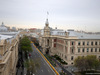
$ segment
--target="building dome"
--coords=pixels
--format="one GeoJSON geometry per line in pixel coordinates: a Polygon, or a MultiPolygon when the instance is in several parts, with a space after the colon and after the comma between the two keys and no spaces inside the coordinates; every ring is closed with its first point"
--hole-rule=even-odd
{"type": "Polygon", "coordinates": [[[2,23],[0,26],[0,32],[7,32],[8,30],[6,26],[5,26],[3,22],[2,23]]]}

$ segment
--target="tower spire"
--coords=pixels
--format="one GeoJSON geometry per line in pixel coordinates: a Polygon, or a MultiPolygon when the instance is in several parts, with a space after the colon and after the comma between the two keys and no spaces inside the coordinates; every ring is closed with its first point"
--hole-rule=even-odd
{"type": "Polygon", "coordinates": [[[1,26],[4,26],[4,23],[2,22],[1,26]]]}
{"type": "Polygon", "coordinates": [[[47,17],[45,25],[48,26],[49,26],[48,18],[49,12],[47,10],[47,17]]]}
{"type": "Polygon", "coordinates": [[[2,21],[2,25],[4,25],[4,23],[2,21]]]}

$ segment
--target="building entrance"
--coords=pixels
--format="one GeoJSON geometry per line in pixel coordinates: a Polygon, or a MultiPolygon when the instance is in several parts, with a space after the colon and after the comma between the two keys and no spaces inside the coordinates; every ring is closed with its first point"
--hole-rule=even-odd
{"type": "Polygon", "coordinates": [[[46,49],[46,54],[49,54],[49,49],[46,49]]]}

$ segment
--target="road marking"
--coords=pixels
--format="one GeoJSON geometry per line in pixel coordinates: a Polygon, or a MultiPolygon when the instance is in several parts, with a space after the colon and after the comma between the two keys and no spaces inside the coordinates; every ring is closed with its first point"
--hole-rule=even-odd
{"type": "Polygon", "coordinates": [[[42,72],[44,71],[42,70],[41,70],[42,72]]]}
{"type": "Polygon", "coordinates": [[[51,67],[46,61],[43,57],[39,52],[36,47],[33,45],[33,46],[36,49],[36,53],[39,54],[41,57],[42,58],[41,60],[42,60],[43,63],[45,61],[46,64],[47,64],[50,69],[56,75],[56,73],[54,71],[51,67]],[[42,59],[43,59],[43,60],[42,59]]]}
{"type": "Polygon", "coordinates": [[[51,70],[56,75],[56,73],[54,72],[54,70],[50,67],[50,65],[46,62],[46,60],[42,57],[42,55],[37,51],[40,54],[41,58],[43,58],[41,59],[43,63],[45,61],[46,64],[48,65],[48,66],[51,70]],[[43,60],[42,59],[43,59],[43,60]]]}

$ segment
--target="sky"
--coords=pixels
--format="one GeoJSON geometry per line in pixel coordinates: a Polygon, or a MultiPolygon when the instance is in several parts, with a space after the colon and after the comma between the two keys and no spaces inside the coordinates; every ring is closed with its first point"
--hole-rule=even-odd
{"type": "Polygon", "coordinates": [[[43,29],[45,25],[45,22],[47,18],[47,10],[49,13],[48,18],[49,22],[49,26],[53,28],[58,27],[56,28],[61,29],[68,30],[66,29],[83,30],[89,32],[100,32],[100,0],[0,0],[0,23],[4,22],[4,24],[11,27],[24,28],[38,28],[43,29]]]}

